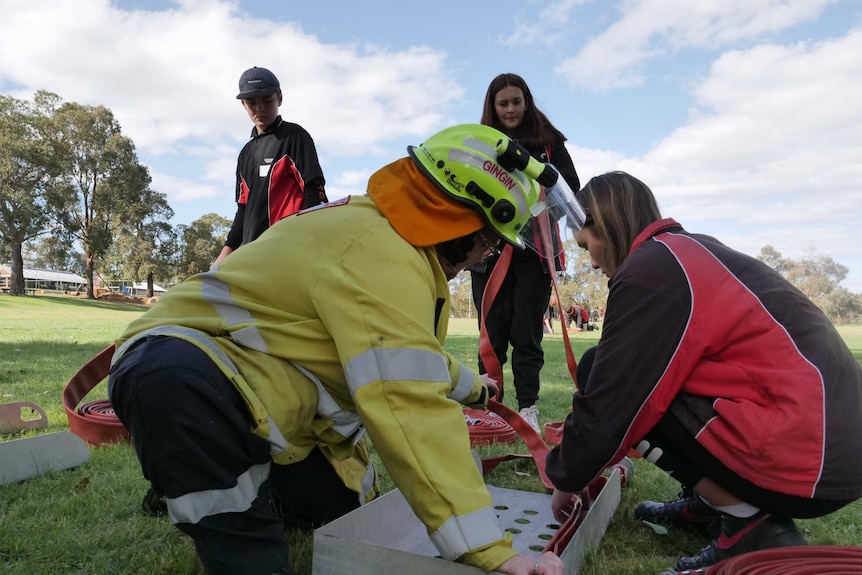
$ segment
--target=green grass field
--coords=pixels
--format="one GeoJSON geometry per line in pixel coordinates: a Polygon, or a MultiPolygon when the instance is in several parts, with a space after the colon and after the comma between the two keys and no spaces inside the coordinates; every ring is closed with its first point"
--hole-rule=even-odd
{"type": "MultiPolygon", "coordinates": [[[[166,518],[150,518],[139,511],[140,500],[147,487],[129,444],[91,448],[91,462],[77,469],[51,473],[17,484],[0,486],[0,573],[11,575],[123,574],[127,575],[202,574],[190,540],[174,529],[166,518]]],[[[145,307],[105,303],[56,296],[20,297],[0,296],[0,403],[31,401],[43,407],[51,425],[33,434],[68,430],[60,395],[67,381],[77,370],[112,341],[145,307]]],[[[679,556],[695,553],[706,543],[696,535],[674,530],[661,537],[633,519],[631,509],[642,499],[666,500],[675,496],[679,485],[643,460],[636,460],[636,475],[623,491],[622,502],[598,550],[588,556],[580,571],[585,575],[652,575],[674,564],[679,556]]],[[[546,364],[542,374],[541,422],[565,419],[573,390],[566,365],[562,337],[556,322],[557,334],[545,337],[546,364]]],[[[862,502],[858,502],[822,519],[797,522],[811,544],[862,546],[862,502]]],[[[544,492],[535,469],[530,462],[504,463],[485,478],[489,484],[501,487],[544,492]]],[[[477,350],[476,321],[451,319],[447,349],[473,368],[477,350]]],[[[290,533],[292,566],[296,575],[310,574],[312,549],[310,532],[290,533]]],[[[862,325],[838,328],[857,359],[862,364],[862,325]]],[[[598,340],[599,332],[571,334],[576,358],[598,340]]],[[[106,398],[106,386],[102,383],[84,401],[106,398]]],[[[384,488],[392,488],[382,465],[378,465],[384,488]]],[[[513,407],[510,371],[506,371],[509,392],[506,403],[513,407]]],[[[496,447],[482,453],[503,454],[511,449],[496,447]]],[[[0,435],[0,442],[21,436],[0,435]]],[[[512,449],[525,452],[522,445],[512,449]]]]}

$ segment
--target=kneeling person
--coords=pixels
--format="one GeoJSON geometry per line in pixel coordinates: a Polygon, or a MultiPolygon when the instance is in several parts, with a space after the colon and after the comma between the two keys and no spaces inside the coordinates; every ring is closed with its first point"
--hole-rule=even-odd
{"type": "Polygon", "coordinates": [[[862,433],[862,370],[835,328],[818,307],[766,264],[733,250],[713,238],[688,232],[673,219],[662,219],[653,194],[646,185],[626,173],[616,172],[595,177],[576,195],[588,218],[575,241],[590,254],[593,267],[601,270],[611,279],[600,343],[581,361],[571,414],[567,417],[561,442],[547,458],[547,474],[557,487],[552,504],[559,520],[571,495],[634,448],[687,487],[681,500],[667,504],[645,502],[635,510],[638,517],[654,522],[705,526],[717,519],[718,537],[694,556],[680,558],[676,570],[705,568],[729,557],[758,549],[805,544],[792,518],[814,518],[833,512],[862,496],[862,456],[857,445],[862,433]]]}
{"type": "Polygon", "coordinates": [[[485,405],[493,382],[476,375],[443,349],[451,303],[448,280],[500,242],[523,246],[519,234],[540,194],[537,182],[515,169],[503,182],[496,145],[505,135],[484,125],[463,125],[444,130],[370,177],[367,197],[351,197],[288,216],[210,270],[171,289],[152,309],[131,324],[117,343],[108,387],[114,408],[131,433],[144,475],[164,502],[172,522],[193,539],[198,556],[208,574],[263,575],[288,572],[288,549],[283,526],[300,522],[319,526],[369,501],[377,494],[365,433],[444,558],[513,575],[561,575],[563,563],[550,553],[536,561],[513,550],[511,536],[500,527],[490,497],[469,450],[469,437],[460,405],[485,405]]]}

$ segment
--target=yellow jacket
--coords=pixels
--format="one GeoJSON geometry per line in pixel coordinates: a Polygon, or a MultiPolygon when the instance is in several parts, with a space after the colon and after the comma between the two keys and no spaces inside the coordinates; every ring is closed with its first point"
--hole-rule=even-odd
{"type": "Polygon", "coordinates": [[[352,197],[286,218],[224,260],[215,270],[194,276],[172,289],[149,311],[131,324],[118,342],[117,358],[124,350],[122,346],[144,332],[171,335],[198,345],[221,367],[242,394],[256,425],[254,432],[270,441],[275,462],[285,464],[303,459],[318,443],[348,486],[368,498],[374,496],[374,479],[362,435],[366,430],[386,468],[428,531],[442,557],[492,570],[517,553],[511,547],[511,537],[500,528],[487,489],[471,455],[468,432],[460,406],[485,400],[480,378],[442,348],[448,324],[450,288],[432,247],[415,247],[400,237],[369,197],[352,197]]]}

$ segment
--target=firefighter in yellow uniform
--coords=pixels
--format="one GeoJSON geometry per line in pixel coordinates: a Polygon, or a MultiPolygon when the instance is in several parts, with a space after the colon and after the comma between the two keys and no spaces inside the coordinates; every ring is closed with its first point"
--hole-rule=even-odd
{"type": "Polygon", "coordinates": [[[289,572],[285,525],[321,525],[376,497],[376,476],[369,457],[366,433],[394,481],[425,525],[442,558],[515,575],[562,574],[562,563],[550,553],[537,559],[519,555],[498,523],[488,491],[473,460],[461,405],[484,405],[495,384],[475,374],[442,348],[449,316],[449,280],[503,240],[522,248],[519,234],[540,194],[535,180],[508,165],[498,143],[518,148],[501,133],[482,125],[462,125],[443,130],[371,176],[366,196],[354,196],[289,216],[211,269],[171,289],[152,309],[130,324],[117,343],[109,381],[110,398],[118,415],[130,431],[143,471],[176,527],[193,538],[199,558],[208,574],[265,575],[289,572]]]}

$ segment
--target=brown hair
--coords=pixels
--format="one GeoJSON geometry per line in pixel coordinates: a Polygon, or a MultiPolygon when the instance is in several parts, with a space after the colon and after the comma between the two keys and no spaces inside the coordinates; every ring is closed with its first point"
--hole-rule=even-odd
{"type": "Polygon", "coordinates": [[[577,198],[586,211],[587,219],[585,227],[592,227],[591,231],[603,242],[606,271],[609,275],[613,275],[627,257],[636,237],[649,225],[662,217],[653,193],[643,182],[625,172],[617,171],[593,177],[577,194],[577,198]]]}
{"type": "Polygon", "coordinates": [[[486,93],[480,123],[494,128],[517,140],[529,150],[538,150],[553,143],[555,135],[565,142],[566,138],[537,107],[529,88],[521,76],[511,73],[506,73],[496,76],[491,82],[486,93]],[[514,134],[509,134],[499,119],[495,107],[495,99],[498,92],[509,86],[519,88],[522,92],[525,102],[525,109],[523,121],[514,134]]]}

